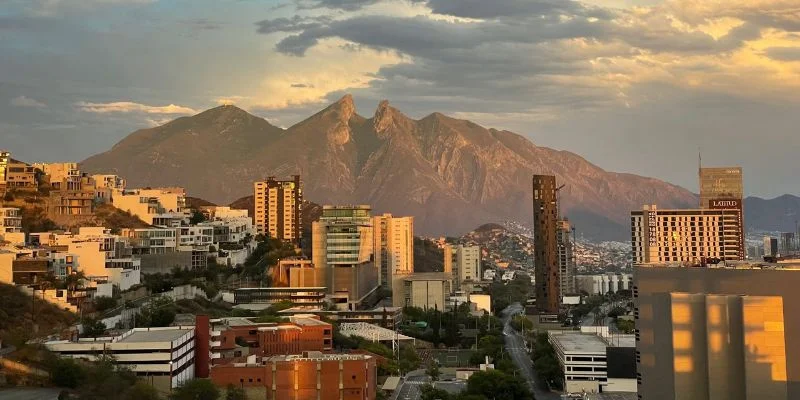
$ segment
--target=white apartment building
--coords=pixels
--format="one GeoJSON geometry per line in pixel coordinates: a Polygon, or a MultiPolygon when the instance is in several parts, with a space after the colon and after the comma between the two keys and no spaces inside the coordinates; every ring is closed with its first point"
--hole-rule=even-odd
{"type": "Polygon", "coordinates": [[[177,251],[178,244],[177,240],[178,232],[178,228],[141,228],[137,229],[123,229],[121,235],[127,238],[133,250],[133,254],[138,255],[161,254],[171,253],[177,251]]]}
{"type": "Polygon", "coordinates": [[[0,234],[9,233],[17,233],[22,232],[21,227],[22,217],[21,212],[19,208],[0,208],[0,234]]]}
{"type": "Polygon", "coordinates": [[[188,210],[186,209],[185,192],[183,188],[155,188],[153,189],[139,189],[115,191],[112,196],[112,204],[117,208],[131,213],[150,225],[170,227],[175,227],[188,217],[188,210]]]}
{"type": "Polygon", "coordinates": [[[126,239],[121,236],[111,234],[109,230],[103,227],[80,227],[78,234],[66,233],[53,233],[38,235],[40,244],[54,246],[67,246],[66,253],[75,257],[72,264],[77,271],[82,271],[92,281],[107,281],[117,286],[122,290],[126,290],[132,286],[141,283],[140,276],[141,260],[132,256],[132,250],[126,239]]]}
{"type": "Polygon", "coordinates": [[[575,277],[576,287],[578,291],[584,291],[590,294],[598,294],[603,295],[610,292],[615,293],[621,290],[631,290],[632,286],[633,278],[632,274],[623,274],[605,273],[607,274],[585,275],[578,275],[575,277]]]}
{"type": "Polygon", "coordinates": [[[46,342],[45,347],[50,351],[63,357],[88,360],[94,360],[105,354],[114,357],[115,362],[129,368],[142,380],[163,392],[167,392],[194,378],[195,374],[195,326],[180,326],[178,327],[148,328],[135,328],[118,336],[80,339],[76,341],[61,340],[46,342]]]}
{"type": "Polygon", "coordinates": [[[184,226],[177,229],[178,233],[177,239],[178,251],[192,251],[192,268],[205,268],[207,265],[207,261],[209,254],[210,247],[213,243],[214,233],[214,228],[209,226],[184,226]]]}
{"type": "Polygon", "coordinates": [[[117,175],[101,174],[90,175],[95,182],[97,188],[103,188],[121,191],[125,189],[126,181],[121,177],[117,175]]]}
{"type": "Polygon", "coordinates": [[[395,275],[406,275],[414,272],[414,259],[413,252],[414,238],[413,217],[394,217],[390,214],[385,214],[373,217],[375,259],[375,263],[378,268],[380,285],[391,290],[395,275]]]}
{"type": "Polygon", "coordinates": [[[606,331],[597,333],[586,331],[548,331],[548,340],[555,350],[556,356],[564,374],[564,392],[569,393],[637,392],[637,383],[635,377],[635,335],[622,335],[608,336],[606,331]],[[619,373],[620,368],[631,370],[619,373]],[[608,378],[611,370],[615,371],[610,375],[614,378],[608,378]]]}
{"type": "Polygon", "coordinates": [[[481,251],[480,246],[444,245],[444,273],[452,273],[453,281],[453,290],[461,290],[462,283],[467,282],[480,281],[482,275],[481,268],[481,251]]]}
{"type": "Polygon", "coordinates": [[[488,281],[492,281],[496,278],[497,274],[496,270],[492,269],[485,269],[483,273],[483,280],[488,281]]]}
{"type": "Polygon", "coordinates": [[[741,208],[721,209],[662,210],[653,205],[644,207],[642,211],[631,211],[631,234],[633,258],[633,265],[663,264],[701,265],[710,260],[736,261],[743,260],[745,256],[742,232],[743,226],[741,208]]]}

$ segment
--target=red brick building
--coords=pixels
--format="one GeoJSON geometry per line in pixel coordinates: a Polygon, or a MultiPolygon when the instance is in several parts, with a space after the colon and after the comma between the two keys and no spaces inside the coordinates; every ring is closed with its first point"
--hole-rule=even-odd
{"type": "Polygon", "coordinates": [[[318,352],[306,352],[301,355],[277,356],[260,358],[255,356],[248,357],[246,362],[217,365],[211,368],[211,379],[214,384],[224,387],[230,384],[245,389],[249,397],[276,400],[304,400],[308,399],[331,400],[368,400],[375,399],[377,382],[375,358],[367,355],[339,354],[325,354],[318,352]]]}

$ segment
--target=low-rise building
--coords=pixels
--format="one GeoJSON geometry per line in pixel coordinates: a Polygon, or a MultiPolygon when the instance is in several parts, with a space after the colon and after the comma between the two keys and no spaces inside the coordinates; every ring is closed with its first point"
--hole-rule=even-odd
{"type": "Polygon", "coordinates": [[[7,189],[22,188],[37,188],[37,183],[36,178],[35,169],[32,165],[10,158],[10,154],[4,152],[7,156],[0,164],[5,164],[5,184],[7,189]]]}
{"type": "Polygon", "coordinates": [[[22,216],[19,208],[10,208],[6,207],[4,208],[0,208],[0,234],[11,233],[17,233],[21,232],[22,220],[22,216]]]}
{"type": "Polygon", "coordinates": [[[552,330],[548,332],[548,340],[555,350],[556,356],[564,374],[564,389],[566,393],[595,393],[612,391],[631,392],[636,392],[635,365],[635,335],[609,335],[606,327],[598,333],[585,329],[580,332],[552,330]],[[610,380],[608,374],[610,368],[614,369],[615,378],[610,380]],[[632,371],[621,371],[626,368],[632,371]],[[610,361],[614,367],[608,366],[610,361]]]}
{"type": "Polygon", "coordinates": [[[51,190],[48,202],[48,213],[52,216],[88,216],[93,215],[94,211],[95,202],[97,195],[95,184],[93,179],[87,175],[83,174],[78,176],[70,176],[66,178],[59,184],[51,190]]]}
{"type": "Polygon", "coordinates": [[[440,273],[433,272],[429,273],[416,273],[402,277],[403,292],[401,297],[393,300],[393,306],[398,307],[416,307],[424,309],[432,309],[445,310],[446,300],[449,296],[451,292],[452,275],[448,273],[440,273]]]}
{"type": "Polygon", "coordinates": [[[289,399],[348,400],[375,400],[377,384],[376,358],[368,355],[354,354],[325,354],[318,352],[306,352],[300,355],[285,355],[266,357],[251,356],[240,362],[211,367],[210,376],[213,383],[219,386],[233,385],[244,389],[249,398],[289,399]]]}
{"type": "Polygon", "coordinates": [[[259,287],[257,288],[241,288],[233,290],[234,304],[243,308],[262,309],[276,303],[289,301],[296,307],[321,308],[325,303],[326,287],[259,287]]]}
{"type": "Polygon", "coordinates": [[[50,181],[50,188],[56,190],[60,190],[65,182],[73,181],[80,178],[81,174],[77,163],[73,162],[64,162],[60,163],[34,163],[33,167],[41,171],[45,176],[46,181],[50,181]]]}
{"type": "Polygon", "coordinates": [[[403,321],[402,307],[377,307],[371,310],[327,310],[320,308],[309,309],[308,307],[294,307],[280,311],[278,315],[287,316],[306,314],[313,314],[340,323],[356,323],[361,322],[378,326],[389,329],[393,329],[403,321]]]}
{"type": "Polygon", "coordinates": [[[195,326],[180,326],[178,327],[152,328],[135,328],[118,336],[80,339],[76,341],[63,340],[46,342],[45,347],[50,351],[64,357],[89,360],[94,360],[103,355],[112,356],[116,363],[126,366],[142,380],[163,392],[168,392],[195,377],[195,326]]]}
{"type": "Polygon", "coordinates": [[[116,190],[112,195],[112,204],[117,208],[131,213],[149,225],[171,227],[176,227],[189,216],[186,207],[185,192],[183,188],[155,188],[149,189],[116,190]]]}
{"type": "Polygon", "coordinates": [[[279,260],[278,266],[271,270],[273,286],[282,287],[320,287],[324,286],[324,275],[322,271],[314,266],[311,260],[299,257],[293,257],[286,259],[279,260]]]}
{"type": "Polygon", "coordinates": [[[603,295],[609,293],[616,293],[622,290],[631,290],[632,286],[633,278],[632,274],[625,274],[605,273],[607,274],[585,275],[577,275],[575,278],[575,284],[578,291],[584,291],[590,294],[598,294],[603,295]]]}

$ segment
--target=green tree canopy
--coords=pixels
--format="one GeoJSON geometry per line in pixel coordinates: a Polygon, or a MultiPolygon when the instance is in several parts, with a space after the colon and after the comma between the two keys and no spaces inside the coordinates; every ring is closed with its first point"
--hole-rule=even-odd
{"type": "Polygon", "coordinates": [[[220,391],[209,379],[192,379],[175,389],[169,397],[170,400],[217,400],[220,396],[220,391]]]}

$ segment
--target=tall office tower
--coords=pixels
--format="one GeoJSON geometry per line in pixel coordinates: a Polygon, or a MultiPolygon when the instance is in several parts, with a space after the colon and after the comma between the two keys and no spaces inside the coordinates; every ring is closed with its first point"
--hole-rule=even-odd
{"type": "Polygon", "coordinates": [[[575,285],[576,265],[575,261],[572,237],[572,228],[568,219],[560,219],[557,223],[558,227],[557,232],[560,291],[561,294],[572,294],[577,293],[575,285]]]}
{"type": "Polygon", "coordinates": [[[764,256],[771,257],[777,257],[779,254],[778,239],[772,237],[766,236],[763,238],[764,246],[764,256]]]}
{"type": "Polygon", "coordinates": [[[743,198],[743,190],[742,167],[723,167],[721,168],[700,168],[699,174],[700,182],[700,208],[704,209],[711,208],[719,208],[719,206],[714,206],[714,201],[727,200],[737,200],[740,205],[743,198]]]}
{"type": "Polygon", "coordinates": [[[540,312],[559,313],[561,300],[559,271],[557,225],[558,218],[557,191],[555,176],[543,175],[533,175],[533,217],[535,284],[536,305],[540,312]]]}
{"type": "Polygon", "coordinates": [[[480,281],[482,276],[481,263],[481,250],[479,246],[445,245],[444,250],[444,272],[452,274],[453,285],[452,290],[457,291],[462,290],[464,282],[471,282],[480,281]]]}
{"type": "Polygon", "coordinates": [[[378,269],[380,283],[383,287],[391,290],[396,276],[407,275],[413,273],[414,269],[413,246],[414,242],[413,225],[413,217],[394,217],[390,214],[385,214],[373,217],[375,246],[375,263],[378,269]]]}
{"type": "Polygon", "coordinates": [[[634,288],[638,397],[645,400],[777,400],[800,399],[800,313],[794,312],[800,305],[800,271],[797,266],[774,265],[770,268],[741,264],[736,267],[716,268],[686,268],[655,266],[634,267],[634,288]]]}
{"type": "Polygon", "coordinates": [[[271,237],[299,244],[302,238],[301,210],[303,197],[302,192],[302,183],[299,175],[294,175],[293,179],[280,181],[270,176],[266,181],[254,183],[254,196],[255,224],[257,233],[267,235],[271,237]]]}
{"type": "Polygon", "coordinates": [[[324,280],[328,293],[340,309],[356,309],[378,286],[378,275],[374,260],[374,234],[369,206],[324,206],[320,220],[312,223],[312,260],[315,267],[324,269],[320,275],[324,280]]]}
{"type": "Polygon", "coordinates": [[[743,260],[746,254],[741,241],[743,228],[741,218],[741,209],[711,209],[661,210],[654,206],[644,206],[642,211],[631,211],[631,233],[633,261],[634,265],[657,264],[667,263],[687,265],[702,265],[714,260],[727,261],[743,260]]]}
{"type": "Polygon", "coordinates": [[[794,232],[782,232],[780,240],[780,250],[781,254],[786,255],[790,254],[796,250],[795,245],[795,236],[794,232]]]}

